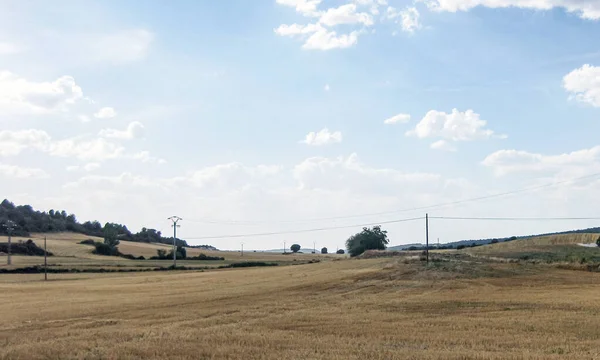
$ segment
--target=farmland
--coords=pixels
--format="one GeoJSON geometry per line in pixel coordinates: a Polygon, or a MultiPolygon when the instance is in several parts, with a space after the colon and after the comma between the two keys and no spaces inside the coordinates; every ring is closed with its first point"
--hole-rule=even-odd
{"type": "MultiPolygon", "coordinates": [[[[415,254],[393,257],[362,259],[322,256],[319,263],[260,268],[131,273],[92,274],[88,273],[52,274],[48,282],[41,281],[40,274],[0,274],[0,300],[4,306],[0,320],[0,359],[198,359],[236,359],[240,358],[277,359],[590,359],[600,358],[598,316],[600,312],[600,274],[596,272],[565,270],[551,264],[541,264],[528,261],[491,261],[466,251],[450,252],[431,253],[434,261],[427,267],[415,254]]],[[[67,246],[62,240],[78,246],[77,239],[55,239],[50,249],[66,259],[76,252],[92,261],[102,261],[75,246],[67,246]]],[[[296,257],[313,257],[313,254],[286,255],[251,253],[257,259],[296,257]]],[[[523,246],[509,243],[490,245],[486,252],[490,257],[494,248],[523,246]]],[[[153,244],[140,244],[140,254],[153,244]]],[[[529,249],[550,244],[529,244],[529,249]]],[[[225,261],[239,261],[234,255],[225,261]]],[[[281,264],[293,264],[293,259],[281,264]]]]}
{"type": "MultiPolygon", "coordinates": [[[[12,240],[16,242],[31,239],[40,247],[44,247],[44,237],[47,237],[47,249],[54,255],[48,258],[48,265],[50,269],[63,268],[82,269],[137,269],[167,267],[172,265],[172,260],[131,260],[114,256],[104,256],[92,254],[93,246],[80,244],[82,240],[91,239],[100,243],[104,239],[73,233],[51,233],[49,234],[33,234],[28,237],[16,237],[12,240]]],[[[196,256],[200,254],[217,257],[224,257],[223,261],[178,260],[177,265],[195,268],[216,267],[239,262],[252,261],[260,261],[274,263],[299,263],[327,257],[335,257],[335,255],[326,255],[306,253],[290,254],[285,255],[276,253],[246,251],[243,255],[238,251],[210,251],[194,248],[187,248],[187,256],[196,256]]],[[[148,243],[121,241],[118,248],[122,253],[136,256],[143,256],[148,259],[156,255],[158,249],[171,251],[171,246],[157,243],[148,243]]],[[[4,266],[3,268],[13,269],[43,264],[43,257],[23,256],[13,256],[13,265],[9,267],[4,266]]]]}

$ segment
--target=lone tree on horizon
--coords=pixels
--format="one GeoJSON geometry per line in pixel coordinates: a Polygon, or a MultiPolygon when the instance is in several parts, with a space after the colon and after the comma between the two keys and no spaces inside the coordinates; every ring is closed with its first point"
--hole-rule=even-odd
{"type": "Polygon", "coordinates": [[[346,246],[348,253],[353,257],[357,256],[368,250],[385,250],[389,242],[387,235],[387,231],[381,230],[381,226],[374,226],[371,228],[364,227],[362,232],[356,234],[347,239],[346,246]]]}
{"type": "Polygon", "coordinates": [[[292,244],[290,248],[292,252],[297,253],[299,250],[300,252],[301,246],[298,244],[292,244]]]}

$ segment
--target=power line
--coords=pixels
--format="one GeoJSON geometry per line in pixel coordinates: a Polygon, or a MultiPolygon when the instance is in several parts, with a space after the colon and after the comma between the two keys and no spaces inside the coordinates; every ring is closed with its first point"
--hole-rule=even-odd
{"type": "Polygon", "coordinates": [[[295,223],[347,219],[361,217],[367,217],[385,215],[422,210],[428,210],[471,202],[501,197],[531,191],[547,188],[567,183],[596,177],[600,176],[600,172],[593,174],[532,187],[529,187],[511,191],[482,196],[432,205],[394,210],[382,212],[361,214],[342,216],[288,220],[275,220],[253,221],[221,220],[214,220],[210,219],[200,220],[187,220],[190,222],[219,224],[243,225],[285,223],[295,223]]]}
{"type": "Polygon", "coordinates": [[[274,232],[243,234],[222,235],[216,236],[190,237],[186,237],[186,240],[193,240],[216,239],[229,238],[252,237],[269,236],[274,235],[291,234],[322,231],[339,229],[359,227],[378,225],[385,224],[405,222],[424,219],[424,217],[417,217],[413,218],[401,219],[393,220],[361,224],[327,227],[297,230],[274,232]]]}
{"type": "Polygon", "coordinates": [[[455,217],[441,216],[437,217],[433,216],[429,216],[430,219],[453,220],[468,220],[497,221],[550,221],[573,220],[600,220],[600,217],[455,217]]]}

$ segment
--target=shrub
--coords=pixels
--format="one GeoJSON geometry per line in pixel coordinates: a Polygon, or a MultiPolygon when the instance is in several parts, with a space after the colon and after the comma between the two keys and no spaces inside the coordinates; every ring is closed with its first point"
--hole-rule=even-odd
{"type": "Polygon", "coordinates": [[[292,244],[290,248],[292,252],[297,253],[299,250],[300,252],[301,246],[298,244],[292,244]]]}
{"type": "Polygon", "coordinates": [[[336,252],[336,254],[345,254],[345,251],[342,249],[338,249],[336,252]]]}
{"type": "Polygon", "coordinates": [[[220,257],[208,256],[202,253],[197,256],[193,257],[189,257],[185,259],[188,260],[201,260],[220,261],[225,260],[224,257],[220,257]]]}
{"type": "Polygon", "coordinates": [[[459,250],[461,250],[465,248],[467,246],[463,245],[458,245],[456,249],[459,250]]]}
{"type": "Polygon", "coordinates": [[[93,250],[93,254],[108,256],[118,256],[119,254],[118,248],[110,246],[109,244],[96,242],[95,244],[94,242],[95,250],[93,250]]]}
{"type": "Polygon", "coordinates": [[[92,239],[85,239],[87,240],[82,240],[82,241],[78,243],[81,244],[86,245],[90,245],[94,246],[95,245],[95,241],[92,239]]]}
{"type": "Polygon", "coordinates": [[[491,244],[495,244],[499,242],[498,239],[492,239],[491,242],[491,244]]]}
{"type": "MultiPolygon", "coordinates": [[[[30,256],[44,256],[44,249],[37,246],[31,239],[30,239],[25,242],[19,242],[11,244],[11,253],[16,254],[30,256]]],[[[8,243],[0,243],[0,252],[8,253],[8,243]]],[[[48,251],[47,256],[52,256],[54,255],[48,251]]]]}
{"type": "Polygon", "coordinates": [[[278,266],[278,264],[276,263],[261,262],[255,261],[248,261],[250,262],[245,262],[233,263],[229,265],[222,266],[221,268],[234,268],[251,267],[255,267],[274,266],[278,266]]]}
{"type": "Polygon", "coordinates": [[[328,253],[328,249],[325,247],[324,246],[321,250],[321,254],[326,254],[328,253]]]}

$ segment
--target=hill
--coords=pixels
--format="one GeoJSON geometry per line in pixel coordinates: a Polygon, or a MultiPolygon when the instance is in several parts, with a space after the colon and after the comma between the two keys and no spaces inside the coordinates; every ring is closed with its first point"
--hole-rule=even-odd
{"type": "MultiPolygon", "coordinates": [[[[12,235],[26,237],[33,233],[56,233],[69,232],[83,234],[89,236],[102,238],[107,231],[116,232],[118,239],[133,242],[173,244],[173,237],[163,237],[160,231],[144,227],[138,233],[132,233],[124,224],[112,223],[108,222],[102,225],[97,220],[91,221],[79,222],[75,214],[70,214],[63,210],[56,210],[52,209],[47,212],[37,211],[33,209],[31,205],[16,205],[6,199],[0,203],[0,224],[6,224],[11,221],[14,225],[12,235]]],[[[186,240],[176,239],[177,246],[188,246],[186,240]]],[[[0,234],[7,235],[7,228],[0,225],[0,234]]],[[[215,249],[209,245],[203,245],[198,248],[215,249]]]]}
{"type": "MultiPolygon", "coordinates": [[[[443,243],[438,246],[437,243],[429,243],[430,249],[457,249],[499,243],[508,243],[516,240],[539,239],[536,241],[551,241],[574,244],[579,243],[594,243],[600,236],[600,226],[592,228],[551,233],[547,233],[536,235],[516,236],[500,238],[493,238],[473,240],[463,240],[447,243],[443,243]]],[[[386,249],[391,251],[404,250],[424,250],[426,245],[421,243],[408,244],[389,247],[386,249]]]]}

